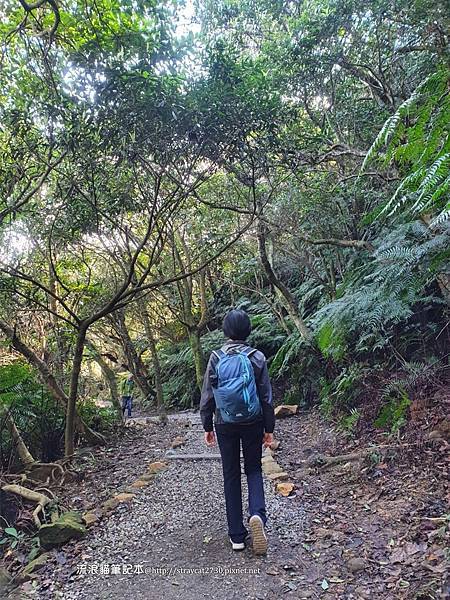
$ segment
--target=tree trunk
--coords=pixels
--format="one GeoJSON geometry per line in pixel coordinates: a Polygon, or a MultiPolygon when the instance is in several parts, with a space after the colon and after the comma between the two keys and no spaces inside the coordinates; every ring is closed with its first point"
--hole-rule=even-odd
{"type": "Polygon", "coordinates": [[[116,412],[118,421],[123,422],[123,414],[120,399],[115,372],[109,366],[103,358],[95,346],[90,340],[86,339],[86,346],[91,350],[94,359],[100,367],[103,376],[109,387],[111,400],[112,405],[116,412]]]}
{"type": "Polygon", "coordinates": [[[60,386],[64,386],[65,382],[64,379],[65,369],[69,355],[69,348],[64,336],[61,335],[61,324],[60,320],[57,316],[58,310],[58,304],[56,300],[57,294],[57,287],[52,264],[49,264],[49,289],[52,293],[48,295],[48,300],[52,312],[51,312],[49,316],[51,324],[52,332],[55,338],[56,344],[56,351],[52,355],[50,363],[51,367],[60,386]]]}
{"type": "Polygon", "coordinates": [[[20,459],[24,466],[28,466],[36,462],[31,453],[27,447],[16,425],[13,417],[9,409],[4,409],[5,420],[13,442],[15,449],[16,449],[20,459]]]}
{"type": "Polygon", "coordinates": [[[269,307],[272,313],[285,333],[289,336],[292,332],[285,320],[285,318],[282,312],[277,306],[276,298],[273,302],[269,297],[264,296],[265,301],[269,307]]]}
{"type": "Polygon", "coordinates": [[[139,300],[138,304],[140,308],[146,334],[148,339],[149,349],[151,357],[154,373],[156,396],[157,410],[161,421],[165,422],[167,418],[164,402],[162,380],[161,367],[158,355],[156,344],[147,310],[143,300],[139,300]]]}
{"type": "Polygon", "coordinates": [[[259,254],[261,262],[267,277],[272,285],[278,290],[280,297],[292,321],[302,337],[306,340],[310,341],[312,337],[312,333],[302,318],[298,309],[297,301],[286,285],[278,278],[273,269],[268,257],[266,247],[266,242],[265,225],[259,220],[257,234],[259,254]]]}
{"type": "Polygon", "coordinates": [[[152,359],[153,368],[154,368],[155,383],[157,406],[158,415],[162,421],[166,421],[167,417],[166,408],[164,403],[164,399],[162,381],[161,367],[158,355],[155,341],[153,337],[149,337],[149,348],[152,359]]]}
{"type": "MultiPolygon", "coordinates": [[[[176,283],[181,303],[182,321],[187,332],[190,346],[193,354],[197,387],[201,390],[205,366],[205,362],[204,355],[201,343],[200,333],[207,321],[208,315],[208,307],[206,289],[206,269],[201,269],[197,275],[198,279],[196,279],[198,286],[200,298],[200,319],[196,322],[193,312],[193,294],[194,288],[192,275],[176,283]]],[[[186,259],[186,265],[185,265],[175,243],[173,247],[175,258],[179,265],[180,270],[186,272],[191,269],[191,261],[190,252],[188,247],[182,236],[176,234],[175,237],[183,248],[186,259]]]]}
{"type": "Polygon", "coordinates": [[[65,456],[68,457],[74,454],[74,438],[75,426],[76,404],[78,393],[79,379],[87,330],[86,326],[82,324],[79,329],[76,342],[72,368],[69,393],[66,412],[65,435],[65,456]]]}
{"type": "MultiPolygon", "coordinates": [[[[41,378],[48,389],[50,394],[57,403],[66,411],[68,402],[68,396],[60,386],[44,361],[43,361],[16,335],[15,330],[2,320],[0,320],[0,329],[11,341],[12,345],[16,351],[23,355],[32,366],[37,369],[41,378]]],[[[99,444],[104,443],[104,437],[90,429],[76,413],[75,415],[75,425],[77,429],[86,439],[89,444],[99,444]]]]}
{"type": "Polygon", "coordinates": [[[142,360],[136,351],[134,344],[127,329],[125,321],[125,315],[123,311],[120,310],[116,312],[114,323],[115,323],[122,342],[123,350],[128,363],[128,367],[130,371],[134,376],[137,385],[142,393],[144,400],[153,396],[153,391],[149,383],[149,377],[145,366],[142,360]]]}
{"type": "Polygon", "coordinates": [[[442,295],[444,299],[448,306],[450,306],[450,274],[442,272],[436,275],[436,279],[442,295]]]}
{"type": "Polygon", "coordinates": [[[193,353],[195,367],[196,381],[198,387],[201,391],[205,367],[205,362],[203,350],[201,343],[200,332],[197,327],[193,327],[188,330],[189,343],[193,353]]]}

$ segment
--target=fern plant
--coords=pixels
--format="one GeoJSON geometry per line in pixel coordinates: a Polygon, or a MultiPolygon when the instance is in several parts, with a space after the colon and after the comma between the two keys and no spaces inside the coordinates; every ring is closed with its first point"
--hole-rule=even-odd
{"type": "Polygon", "coordinates": [[[351,408],[348,415],[342,417],[338,424],[338,430],[350,436],[354,436],[359,421],[361,417],[361,411],[355,408],[351,408]]]}
{"type": "Polygon", "coordinates": [[[338,375],[333,381],[329,381],[325,378],[321,378],[320,403],[320,410],[325,416],[329,417],[334,413],[344,413],[348,411],[352,408],[352,404],[356,401],[360,392],[360,387],[364,377],[365,369],[360,363],[354,363],[347,367],[344,367],[338,375]]]}
{"type": "Polygon", "coordinates": [[[374,423],[376,427],[382,429],[389,428],[391,434],[396,433],[405,424],[407,412],[411,403],[411,401],[405,390],[400,388],[398,397],[389,397],[387,402],[382,407],[377,418],[374,423]]]}
{"type": "Polygon", "coordinates": [[[371,260],[362,267],[357,269],[342,288],[337,299],[324,305],[312,316],[310,321],[316,332],[316,337],[319,346],[326,355],[337,357],[345,349],[350,339],[357,340],[361,350],[365,347],[370,350],[376,344],[382,344],[389,328],[400,323],[406,323],[419,305],[434,306],[444,303],[442,299],[426,292],[448,260],[448,235],[446,231],[432,236],[424,224],[413,222],[401,224],[390,230],[380,232],[380,236],[374,242],[375,250],[371,260]]]}
{"type": "Polygon", "coordinates": [[[345,329],[328,321],[326,321],[319,330],[316,337],[318,346],[320,350],[325,358],[332,358],[335,362],[339,362],[343,357],[347,349],[345,341],[345,329]]]}
{"type": "Polygon", "coordinates": [[[436,72],[429,76],[418,86],[414,92],[385,123],[365,157],[361,170],[364,172],[369,163],[377,158],[382,160],[385,164],[398,166],[402,178],[393,195],[378,214],[378,219],[382,216],[392,216],[398,213],[414,216],[424,213],[430,213],[434,216],[429,226],[435,227],[450,217],[450,201],[449,197],[450,179],[450,97],[449,85],[450,72],[447,66],[441,66],[436,72]]]}

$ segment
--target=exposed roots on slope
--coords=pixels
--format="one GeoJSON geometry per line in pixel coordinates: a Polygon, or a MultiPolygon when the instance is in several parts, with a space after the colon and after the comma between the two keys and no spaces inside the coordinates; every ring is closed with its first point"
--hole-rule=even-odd
{"type": "Polygon", "coordinates": [[[31,502],[38,503],[33,512],[33,519],[37,527],[40,528],[42,524],[39,515],[43,510],[45,506],[51,502],[51,498],[44,494],[19,485],[13,484],[7,484],[2,487],[3,491],[15,494],[31,502]]]}

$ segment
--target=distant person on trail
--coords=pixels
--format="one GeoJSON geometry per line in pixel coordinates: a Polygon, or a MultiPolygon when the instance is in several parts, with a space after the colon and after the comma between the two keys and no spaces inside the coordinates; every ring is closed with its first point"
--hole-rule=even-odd
{"type": "Polygon", "coordinates": [[[248,315],[243,310],[232,310],[224,318],[223,331],[228,340],[220,350],[212,352],[205,372],[200,403],[200,410],[206,445],[211,446],[215,444],[215,435],[213,429],[213,414],[216,434],[222,462],[228,531],[233,550],[244,550],[248,531],[243,522],[240,452],[241,441],[249,495],[249,513],[248,522],[251,533],[253,552],[258,555],[266,554],[268,545],[265,529],[267,518],[265,504],[261,462],[263,443],[266,448],[273,442],[273,433],[275,422],[271,386],[265,357],[263,353],[248,346],[245,341],[251,333],[251,323],[248,315]]]}
{"type": "Polygon", "coordinates": [[[134,385],[135,385],[134,379],[131,373],[127,378],[123,380],[121,385],[122,407],[122,414],[124,415],[126,409],[128,412],[128,417],[131,417],[133,394],[134,385]]]}

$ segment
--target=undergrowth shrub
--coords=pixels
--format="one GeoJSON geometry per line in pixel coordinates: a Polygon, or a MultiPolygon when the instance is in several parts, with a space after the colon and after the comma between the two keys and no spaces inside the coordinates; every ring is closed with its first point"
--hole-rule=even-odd
{"type": "Polygon", "coordinates": [[[321,379],[320,401],[319,406],[321,411],[325,416],[330,417],[335,413],[344,413],[349,411],[353,406],[359,397],[362,390],[363,379],[365,372],[365,368],[360,363],[355,363],[343,368],[343,369],[333,380],[327,381],[325,377],[321,379]]]}
{"type": "Polygon", "coordinates": [[[270,365],[269,372],[275,386],[280,379],[286,381],[288,385],[282,403],[297,404],[307,406],[317,399],[320,389],[320,377],[324,370],[324,366],[316,349],[309,343],[302,339],[298,332],[294,332],[288,337],[273,358],[270,365]]]}
{"type": "Polygon", "coordinates": [[[77,404],[77,411],[85,423],[93,430],[102,433],[108,433],[114,430],[117,425],[117,412],[115,408],[109,406],[105,407],[101,407],[96,404],[95,399],[85,399],[77,404]]]}
{"type": "Polygon", "coordinates": [[[399,395],[398,397],[388,397],[382,407],[374,423],[375,427],[382,429],[388,429],[391,434],[396,432],[405,424],[407,412],[411,402],[410,398],[404,389],[398,389],[399,395]]]}
{"type": "Polygon", "coordinates": [[[3,466],[16,460],[14,446],[5,423],[4,412],[9,410],[25,443],[34,457],[38,460],[45,462],[54,460],[63,456],[64,438],[64,413],[60,407],[49,394],[46,388],[40,383],[35,372],[25,363],[19,360],[12,363],[0,366],[0,404],[3,414],[0,418],[0,459],[3,466]]]}
{"type": "Polygon", "coordinates": [[[341,418],[338,423],[338,430],[350,436],[354,436],[359,421],[361,417],[361,411],[356,408],[351,408],[349,414],[342,417],[341,418]]]}
{"type": "MultiPolygon", "coordinates": [[[[164,403],[167,408],[187,408],[198,402],[200,393],[196,384],[194,359],[192,351],[187,340],[175,344],[171,343],[161,345],[160,352],[160,359],[163,382],[164,403]]],[[[212,350],[221,346],[224,340],[222,331],[217,330],[203,335],[201,339],[203,349],[206,362],[212,350]]]]}
{"type": "MultiPolygon", "coordinates": [[[[159,355],[163,380],[163,389],[165,406],[169,408],[187,408],[198,402],[200,394],[195,379],[195,369],[192,351],[187,340],[174,344],[160,344],[159,355]]],[[[273,317],[268,312],[267,306],[257,305],[250,306],[251,300],[242,299],[235,306],[239,308],[244,308],[248,310],[252,324],[252,332],[248,340],[248,344],[262,351],[268,359],[280,348],[287,335],[280,328],[273,317]]],[[[201,341],[206,363],[212,351],[221,347],[226,340],[221,330],[217,329],[202,335],[201,341]]]]}

